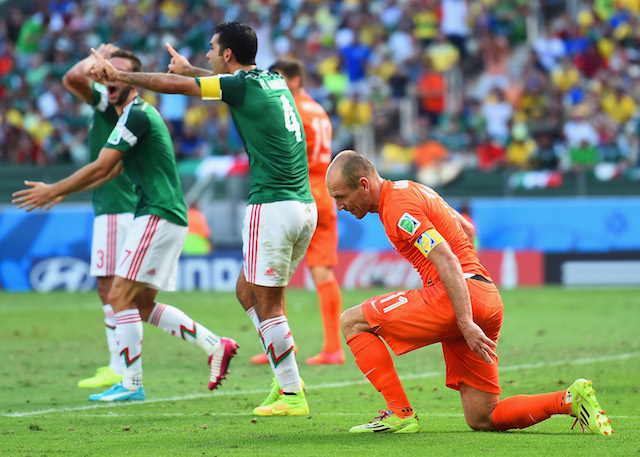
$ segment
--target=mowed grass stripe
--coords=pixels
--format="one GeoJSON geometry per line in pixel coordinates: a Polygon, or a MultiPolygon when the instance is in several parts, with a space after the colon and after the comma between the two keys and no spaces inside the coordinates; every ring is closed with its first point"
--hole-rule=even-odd
{"type": "MultiPolygon", "coordinates": [[[[68,408],[53,408],[45,410],[31,411],[16,413],[0,413],[0,417],[21,417],[69,412],[134,405],[153,403],[183,401],[215,396],[242,396],[268,393],[269,389],[260,389],[256,390],[232,391],[217,391],[213,393],[192,394],[188,395],[164,398],[150,399],[143,402],[115,402],[97,403],[84,406],[68,408]]],[[[500,372],[516,371],[526,369],[535,369],[566,365],[577,365],[608,362],[632,359],[640,356],[640,351],[620,354],[588,358],[582,358],[571,360],[560,360],[545,362],[527,363],[500,367],[500,372]]],[[[369,380],[362,379],[335,383],[313,384],[312,389],[328,389],[367,384],[369,380]]],[[[420,379],[443,375],[442,371],[432,371],[416,374],[400,375],[402,380],[420,379]]],[[[218,412],[212,415],[220,415],[218,412]]],[[[231,415],[240,415],[236,413],[231,415]]]]}

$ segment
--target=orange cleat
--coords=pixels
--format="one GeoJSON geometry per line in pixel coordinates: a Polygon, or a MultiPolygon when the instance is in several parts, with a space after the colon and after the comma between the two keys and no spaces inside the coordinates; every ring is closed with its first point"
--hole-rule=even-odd
{"type": "Polygon", "coordinates": [[[343,349],[338,350],[333,352],[322,352],[317,355],[307,359],[306,363],[310,365],[323,365],[321,364],[334,365],[343,364],[345,361],[345,357],[343,349]]]}

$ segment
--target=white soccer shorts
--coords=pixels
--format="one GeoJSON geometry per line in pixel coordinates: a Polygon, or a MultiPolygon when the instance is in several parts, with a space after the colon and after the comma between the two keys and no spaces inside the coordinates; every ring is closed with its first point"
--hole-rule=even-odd
{"type": "Polygon", "coordinates": [[[175,290],[177,275],[178,262],[188,230],[186,226],[177,225],[155,215],[146,215],[135,218],[130,232],[119,255],[116,275],[134,281],[146,284],[151,288],[169,291],[175,290]]]}
{"type": "Polygon", "coordinates": [[[303,258],[309,245],[317,224],[317,208],[315,203],[304,203],[296,201],[282,201],[278,202],[248,205],[246,209],[242,235],[243,243],[244,274],[248,282],[257,285],[271,287],[283,287],[287,285],[303,258]]]}
{"type": "Polygon", "coordinates": [[[132,226],[134,217],[133,213],[122,213],[118,214],[105,214],[94,217],[92,244],[91,247],[91,258],[90,275],[98,277],[107,277],[114,276],[116,268],[118,255],[122,248],[128,233],[132,226]]]}

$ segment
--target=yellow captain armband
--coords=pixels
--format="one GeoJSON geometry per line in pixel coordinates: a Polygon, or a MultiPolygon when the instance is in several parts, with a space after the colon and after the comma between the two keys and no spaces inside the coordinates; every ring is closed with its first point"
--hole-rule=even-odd
{"type": "Polygon", "coordinates": [[[206,77],[196,78],[201,88],[201,98],[204,100],[220,100],[222,97],[222,93],[220,83],[220,76],[212,76],[210,77],[206,77]]]}
{"type": "Polygon", "coordinates": [[[429,229],[422,233],[415,242],[413,246],[417,247],[426,258],[433,248],[439,244],[445,241],[445,240],[435,228],[429,229]]]}

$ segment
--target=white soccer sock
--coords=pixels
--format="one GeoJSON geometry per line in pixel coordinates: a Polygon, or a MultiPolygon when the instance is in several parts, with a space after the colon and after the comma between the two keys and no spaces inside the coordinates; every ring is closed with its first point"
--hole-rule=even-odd
{"type": "Polygon", "coordinates": [[[247,313],[249,317],[254,325],[259,336],[261,344],[263,348],[263,352],[265,349],[265,345],[261,334],[260,325],[260,321],[258,317],[254,307],[252,307],[247,310],[247,313]]]}
{"type": "Polygon", "coordinates": [[[286,316],[279,316],[274,318],[268,319],[260,323],[260,330],[272,369],[283,391],[288,392],[297,392],[302,390],[297,363],[296,364],[294,349],[294,340],[291,333],[286,316]]]}
{"type": "Polygon", "coordinates": [[[142,348],[143,332],[142,321],[138,309],[128,309],[115,314],[116,324],[115,335],[118,346],[120,349],[120,355],[123,361],[124,366],[122,383],[125,388],[131,390],[137,390],[142,384],[142,348]]]}
{"type": "Polygon", "coordinates": [[[200,347],[209,355],[211,355],[220,348],[220,337],[212,332],[207,328],[195,321],[178,308],[162,303],[156,303],[150,315],[148,322],[163,330],[168,334],[173,335],[200,347]]]}
{"type": "Polygon", "coordinates": [[[109,366],[115,373],[120,374],[123,372],[122,361],[119,355],[118,348],[115,335],[116,321],[113,309],[110,304],[103,305],[103,309],[105,316],[104,322],[109,352],[110,352],[110,361],[109,366]]]}

